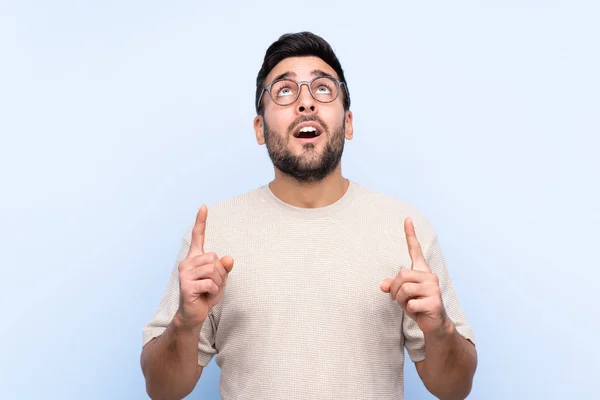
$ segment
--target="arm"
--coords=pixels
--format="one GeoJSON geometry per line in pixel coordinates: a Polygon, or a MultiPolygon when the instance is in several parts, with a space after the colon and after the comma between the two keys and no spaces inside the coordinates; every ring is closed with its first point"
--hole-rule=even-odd
{"type": "Polygon", "coordinates": [[[191,241],[189,248],[184,244],[182,251],[187,253],[173,270],[167,291],[164,296],[157,316],[151,326],[160,328],[160,336],[149,340],[158,333],[154,330],[144,331],[147,342],[142,351],[141,358],[142,371],[146,380],[146,389],[149,396],[154,400],[182,399],[191,393],[200,378],[203,369],[199,364],[201,360],[209,361],[208,356],[217,351],[209,343],[214,336],[209,315],[210,311],[222,298],[228,274],[233,269],[233,260],[229,255],[219,259],[214,252],[205,253],[204,248],[205,229],[208,209],[203,205],[198,212],[195,224],[191,233],[191,241]]]}
{"type": "Polygon", "coordinates": [[[144,347],[141,356],[141,367],[146,380],[146,389],[150,398],[158,400],[181,399],[188,395],[194,388],[200,378],[203,368],[198,365],[198,340],[201,326],[192,328],[186,327],[179,322],[180,318],[177,314],[172,322],[167,328],[162,335],[148,342],[144,347]]]}
{"type": "Polygon", "coordinates": [[[435,235],[429,247],[428,258],[424,256],[416,236],[412,220],[405,219],[405,232],[409,254],[412,262],[411,269],[402,268],[395,279],[386,279],[382,284],[381,290],[390,294],[392,300],[398,302],[405,314],[404,325],[405,344],[415,363],[418,373],[426,388],[439,399],[446,400],[463,399],[470,393],[477,362],[475,346],[471,340],[473,336],[459,305],[451,286],[449,277],[435,235]],[[436,273],[430,269],[430,265],[435,268],[436,273]],[[446,313],[446,306],[450,314],[446,313]]]}
{"type": "Polygon", "coordinates": [[[426,388],[433,394],[440,399],[446,400],[465,399],[470,393],[477,364],[477,354],[474,344],[459,334],[451,321],[447,319],[442,333],[438,335],[433,334],[425,335],[426,348],[425,353],[425,360],[415,363],[418,373],[426,388]]]}

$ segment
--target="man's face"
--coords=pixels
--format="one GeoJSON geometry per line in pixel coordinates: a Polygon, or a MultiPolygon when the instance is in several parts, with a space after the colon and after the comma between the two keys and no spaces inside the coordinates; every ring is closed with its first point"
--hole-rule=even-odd
{"type": "MultiPolygon", "coordinates": [[[[343,151],[345,139],[352,139],[352,114],[343,110],[344,86],[340,87],[340,95],[331,103],[321,103],[311,96],[307,86],[303,85],[297,100],[289,105],[283,106],[276,104],[266,91],[263,95],[261,101],[264,111],[264,117],[257,116],[254,123],[258,144],[266,144],[269,156],[277,169],[301,182],[316,182],[323,179],[338,167],[343,151]]],[[[296,81],[309,81],[324,74],[339,78],[333,69],[318,57],[293,57],[281,61],[267,76],[266,85],[285,74],[286,78],[296,81]]],[[[286,87],[278,92],[285,96],[289,91],[286,87]]],[[[325,93],[328,89],[324,87],[319,89],[325,93]]],[[[273,96],[278,96],[274,89],[273,96]]],[[[314,92],[319,88],[313,87],[314,92]]]]}

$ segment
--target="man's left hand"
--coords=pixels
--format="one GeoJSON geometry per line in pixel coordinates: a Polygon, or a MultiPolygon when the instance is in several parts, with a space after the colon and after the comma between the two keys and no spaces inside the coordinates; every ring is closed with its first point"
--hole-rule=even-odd
{"type": "Polygon", "coordinates": [[[409,217],[404,220],[404,228],[410,257],[412,262],[411,269],[402,268],[394,279],[385,279],[381,286],[382,291],[390,294],[392,300],[397,302],[402,308],[406,315],[417,322],[418,326],[425,335],[443,335],[450,321],[444,310],[438,276],[432,272],[427,264],[420,245],[417,239],[413,223],[409,217]]]}

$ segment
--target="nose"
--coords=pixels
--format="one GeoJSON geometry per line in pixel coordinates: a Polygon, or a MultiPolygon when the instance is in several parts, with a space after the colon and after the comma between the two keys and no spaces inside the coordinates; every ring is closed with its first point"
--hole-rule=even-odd
{"type": "Polygon", "coordinates": [[[297,111],[300,113],[314,113],[316,110],[316,102],[311,94],[309,89],[308,84],[301,84],[300,91],[298,100],[297,111]]]}

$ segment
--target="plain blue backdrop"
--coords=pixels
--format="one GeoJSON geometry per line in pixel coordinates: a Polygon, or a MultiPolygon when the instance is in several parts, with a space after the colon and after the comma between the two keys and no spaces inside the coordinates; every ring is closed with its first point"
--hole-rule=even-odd
{"type": "MultiPolygon", "coordinates": [[[[252,128],[255,79],[267,47],[283,33],[309,29],[332,43],[344,67],[353,102],[356,138],[347,144],[343,162],[344,175],[372,188],[415,204],[437,228],[458,296],[478,338],[479,364],[471,399],[592,399],[600,373],[598,290],[599,211],[600,59],[600,6],[594,1],[321,2],[66,1],[1,0],[0,5],[0,305],[0,398],[5,399],[147,399],[139,362],[143,327],[153,315],[165,287],[183,235],[200,204],[218,202],[272,180],[272,168],[265,149],[256,145],[252,128]]],[[[219,370],[213,361],[190,398],[218,399],[219,370]]],[[[406,365],[406,399],[430,399],[410,363],[406,365]]]]}

